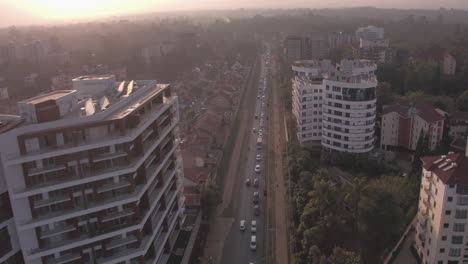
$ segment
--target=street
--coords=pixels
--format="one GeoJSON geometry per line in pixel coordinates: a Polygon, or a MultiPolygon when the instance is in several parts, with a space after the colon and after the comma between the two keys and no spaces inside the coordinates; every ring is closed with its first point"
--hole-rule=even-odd
{"type": "Polygon", "coordinates": [[[268,89],[270,85],[269,76],[269,50],[262,55],[260,78],[256,95],[255,106],[255,110],[249,113],[248,123],[247,127],[250,131],[245,137],[243,142],[237,142],[237,144],[242,144],[240,165],[239,172],[234,182],[232,199],[230,205],[225,215],[233,218],[233,222],[228,233],[224,246],[221,263],[225,264],[252,263],[264,263],[265,255],[265,243],[266,213],[265,206],[266,194],[265,175],[264,171],[265,165],[266,142],[268,142],[267,120],[268,108],[268,89]],[[258,202],[260,214],[255,217],[253,197],[254,192],[258,192],[259,196],[259,202],[258,202]],[[254,234],[251,230],[251,223],[253,219],[257,222],[257,230],[254,234]],[[251,236],[256,235],[256,249],[251,249],[251,236]],[[244,232],[240,230],[240,221],[245,220],[246,224],[244,232]],[[258,187],[254,186],[255,178],[260,182],[258,187]],[[255,167],[260,164],[260,172],[255,172],[255,167]],[[250,179],[250,185],[246,184],[247,179],[250,179]],[[259,160],[257,160],[257,155],[260,155],[259,160]]]}

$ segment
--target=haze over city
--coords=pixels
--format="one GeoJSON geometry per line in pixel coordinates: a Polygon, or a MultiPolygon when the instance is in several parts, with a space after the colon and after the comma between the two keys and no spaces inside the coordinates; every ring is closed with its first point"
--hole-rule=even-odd
{"type": "Polygon", "coordinates": [[[96,1],[92,0],[71,1],[53,0],[3,0],[0,4],[0,10],[2,10],[2,16],[0,19],[0,26],[19,25],[41,23],[46,23],[69,22],[74,20],[103,18],[111,16],[139,13],[175,11],[183,11],[217,9],[256,8],[283,8],[287,9],[296,8],[336,8],[370,6],[379,8],[424,9],[452,8],[463,9],[468,9],[468,1],[462,0],[435,0],[431,1],[421,0],[405,1],[407,0],[331,0],[327,1],[315,0],[293,0],[289,1],[275,0],[228,0],[224,1],[208,0],[103,0],[96,1]]]}
{"type": "Polygon", "coordinates": [[[468,0],[0,0],[0,264],[455,264],[468,263],[468,0]]]}

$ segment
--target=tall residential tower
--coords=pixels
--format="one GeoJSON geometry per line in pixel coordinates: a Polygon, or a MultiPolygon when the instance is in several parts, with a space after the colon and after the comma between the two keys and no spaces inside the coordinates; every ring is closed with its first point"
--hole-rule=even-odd
{"type": "Polygon", "coordinates": [[[172,93],[170,85],[144,80],[116,83],[108,76],[87,76],[74,80],[76,87],[84,90],[60,90],[18,102],[21,124],[0,135],[2,173],[10,194],[11,205],[20,247],[26,263],[63,264],[68,263],[166,263],[183,219],[184,206],[182,161],[179,156],[177,128],[179,119],[177,97],[172,93]],[[86,83],[94,83],[91,88],[86,83]]]}
{"type": "Polygon", "coordinates": [[[327,60],[320,61],[298,61],[293,64],[292,69],[294,74],[293,81],[293,113],[296,119],[298,140],[302,144],[321,144],[324,148],[341,152],[364,153],[373,150],[376,113],[376,94],[377,80],[375,76],[376,65],[366,60],[343,60],[338,64],[334,66],[327,60]]]}

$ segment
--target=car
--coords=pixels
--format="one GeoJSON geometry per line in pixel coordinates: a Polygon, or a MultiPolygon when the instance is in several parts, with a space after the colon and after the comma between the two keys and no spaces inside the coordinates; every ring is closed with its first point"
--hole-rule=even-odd
{"type": "Polygon", "coordinates": [[[256,133],[256,128],[254,126],[253,130],[253,133],[256,133]]]}
{"type": "Polygon", "coordinates": [[[263,113],[262,111],[260,116],[263,118],[264,116],[264,111],[263,113]]]}
{"type": "Polygon", "coordinates": [[[250,178],[247,178],[245,182],[247,186],[250,186],[251,182],[250,178]]]}
{"type": "Polygon", "coordinates": [[[260,165],[258,163],[255,167],[254,171],[257,173],[260,173],[261,169],[260,165]]]}
{"type": "Polygon", "coordinates": [[[240,231],[244,231],[246,227],[246,220],[240,220],[240,231]]]}
{"type": "Polygon", "coordinates": [[[260,161],[261,160],[261,156],[262,155],[258,154],[256,156],[256,161],[260,161]]]}
{"type": "Polygon", "coordinates": [[[252,220],[254,221],[251,221],[251,231],[252,233],[256,233],[257,229],[257,224],[256,220],[252,220]]]}
{"type": "Polygon", "coordinates": [[[263,133],[259,132],[258,135],[259,137],[263,137],[263,133]]]}
{"type": "Polygon", "coordinates": [[[258,115],[256,113],[255,115],[255,119],[258,119],[258,115]]]}
{"type": "Polygon", "coordinates": [[[257,246],[256,240],[256,236],[254,235],[252,235],[251,238],[250,245],[250,249],[254,251],[256,250],[257,246]]]}
{"type": "Polygon", "coordinates": [[[259,205],[255,205],[254,208],[254,212],[255,216],[259,216],[260,214],[260,206],[259,205]]]}
{"type": "MultiPolygon", "coordinates": [[[[259,196],[255,196],[254,194],[253,198],[253,202],[254,204],[258,204],[259,200],[259,196]]],[[[257,194],[259,193],[257,192],[256,192],[257,194]]]]}
{"type": "Polygon", "coordinates": [[[258,94],[257,99],[260,99],[260,95],[259,96],[258,94]]]}
{"type": "Polygon", "coordinates": [[[258,178],[255,178],[253,182],[253,184],[255,187],[259,187],[259,182],[258,178]]]}

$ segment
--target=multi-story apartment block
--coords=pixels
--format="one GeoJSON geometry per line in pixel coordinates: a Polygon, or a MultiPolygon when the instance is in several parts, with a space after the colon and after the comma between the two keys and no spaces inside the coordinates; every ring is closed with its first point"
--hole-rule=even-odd
{"type": "Polygon", "coordinates": [[[395,150],[400,149],[415,150],[419,139],[422,134],[428,137],[429,145],[429,150],[434,150],[442,140],[443,134],[445,116],[430,105],[420,102],[411,102],[401,101],[396,104],[383,107],[381,126],[380,148],[387,150],[395,150]]]}
{"type": "MultiPolygon", "coordinates": [[[[26,263],[64,264],[69,263],[166,263],[183,220],[184,198],[182,194],[183,170],[178,148],[178,100],[168,84],[158,84],[154,81],[139,80],[109,85],[104,81],[101,87],[93,83],[91,90],[85,84],[75,86],[81,90],[60,90],[32,98],[18,103],[20,124],[0,135],[2,172],[8,191],[19,245],[26,263]]],[[[88,82],[94,77],[88,76],[81,81],[88,82]]]]}
{"type": "Polygon", "coordinates": [[[442,69],[444,74],[450,76],[454,76],[456,72],[456,61],[454,57],[449,53],[448,52],[444,52],[442,56],[442,60],[441,60],[443,68],[442,66],[442,69]]]}
{"type": "Polygon", "coordinates": [[[367,27],[359,28],[356,32],[356,36],[359,41],[359,49],[358,51],[359,57],[371,60],[380,63],[384,63],[386,60],[386,51],[389,46],[389,40],[384,38],[384,28],[372,26],[367,27]]]}
{"type": "Polygon", "coordinates": [[[415,243],[415,247],[421,259],[423,264],[447,264],[464,263],[468,261],[468,247],[466,247],[468,235],[468,173],[468,158],[462,154],[449,153],[448,155],[424,157],[422,159],[423,165],[421,181],[421,188],[418,208],[415,243]]]}
{"type": "Polygon", "coordinates": [[[343,60],[334,67],[329,60],[322,61],[298,61],[291,66],[294,73],[293,84],[293,113],[296,119],[298,140],[302,144],[319,143],[326,149],[343,152],[360,153],[370,152],[373,148],[376,113],[376,88],[378,83],[375,77],[376,65],[366,60],[343,60]]]}
{"type": "MultiPolygon", "coordinates": [[[[9,196],[8,190],[2,168],[4,167],[0,159],[0,263],[11,264],[20,264],[24,263],[23,257],[18,239],[9,196]]],[[[16,116],[2,116],[0,119],[0,135],[19,125],[20,121],[20,118],[16,116]]]]}
{"type": "Polygon", "coordinates": [[[293,61],[300,60],[306,57],[306,52],[307,40],[305,37],[299,36],[287,36],[285,40],[284,47],[285,45],[285,53],[287,61],[293,61]]]}

